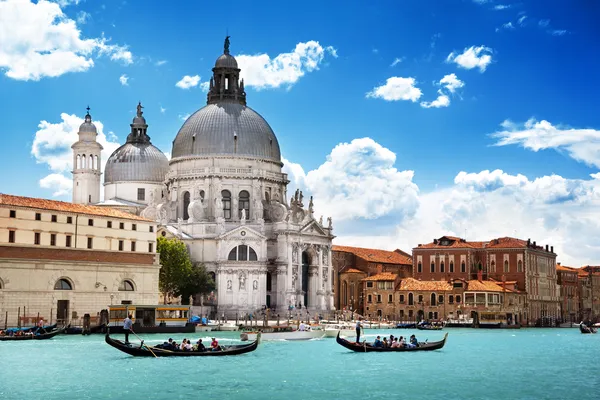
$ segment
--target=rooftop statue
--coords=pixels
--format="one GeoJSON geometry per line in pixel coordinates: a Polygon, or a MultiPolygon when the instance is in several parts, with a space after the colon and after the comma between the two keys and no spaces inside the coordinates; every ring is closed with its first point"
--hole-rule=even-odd
{"type": "Polygon", "coordinates": [[[226,36],[224,44],[224,52],[225,54],[229,54],[230,40],[229,41],[230,35],[226,36]]]}
{"type": "Polygon", "coordinates": [[[137,115],[138,117],[142,117],[143,111],[142,112],[143,105],[142,107],[141,102],[139,102],[137,106],[137,115]]]}

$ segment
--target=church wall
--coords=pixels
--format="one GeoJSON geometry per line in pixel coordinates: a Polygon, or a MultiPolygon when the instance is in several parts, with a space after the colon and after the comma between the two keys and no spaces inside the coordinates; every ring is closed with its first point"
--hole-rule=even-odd
{"type": "Polygon", "coordinates": [[[79,261],[22,260],[0,258],[0,314],[2,318],[0,325],[4,326],[4,318],[8,311],[8,326],[16,326],[19,309],[22,317],[26,307],[26,316],[34,318],[38,314],[47,321],[56,321],[58,300],[69,300],[68,318],[75,323],[81,323],[75,318],[82,318],[86,312],[93,317],[110,304],[121,304],[121,301],[128,300],[135,304],[157,304],[159,300],[158,285],[158,274],[160,266],[156,264],[141,265],[114,262],[106,263],[79,261]],[[72,284],[72,290],[53,290],[58,279],[65,279],[72,284]],[[119,291],[119,287],[125,278],[133,283],[135,291],[119,291]]]}
{"type": "Polygon", "coordinates": [[[154,202],[157,204],[161,202],[161,194],[163,186],[161,183],[135,182],[119,182],[115,183],[107,184],[104,187],[104,199],[113,199],[117,198],[137,203],[145,204],[149,204],[151,196],[151,193],[154,193],[154,202]],[[138,199],[138,189],[144,189],[144,199],[142,200],[138,199]]]}

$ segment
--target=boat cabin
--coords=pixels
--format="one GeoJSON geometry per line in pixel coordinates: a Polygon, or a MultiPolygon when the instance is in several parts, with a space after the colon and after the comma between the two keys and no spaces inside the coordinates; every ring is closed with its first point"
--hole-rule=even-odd
{"type": "Polygon", "coordinates": [[[191,315],[190,306],[180,305],[116,305],[109,306],[110,326],[123,326],[123,322],[128,314],[132,314],[132,318],[134,325],[147,327],[162,326],[185,326],[188,322],[191,315]]]}

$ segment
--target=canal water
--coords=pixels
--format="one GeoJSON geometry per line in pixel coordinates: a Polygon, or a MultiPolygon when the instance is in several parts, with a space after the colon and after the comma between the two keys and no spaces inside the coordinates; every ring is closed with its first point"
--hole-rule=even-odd
{"type": "MultiPolygon", "coordinates": [[[[446,345],[441,351],[395,354],[353,353],[336,344],[335,339],[324,339],[307,342],[265,342],[253,353],[232,357],[198,358],[133,358],[106,345],[101,335],[85,336],[63,335],[47,341],[0,342],[0,399],[193,399],[322,399],[335,400],[408,398],[413,399],[600,399],[600,335],[581,335],[578,329],[543,329],[493,330],[447,329],[440,332],[427,332],[412,330],[365,330],[370,341],[377,333],[396,336],[416,334],[420,341],[441,339],[446,331],[449,335],[446,345]]],[[[214,332],[222,343],[233,342],[240,334],[232,332],[214,332]]],[[[163,335],[142,335],[147,343],[158,343],[167,338],[163,335]]],[[[192,336],[194,342],[200,336],[210,341],[211,332],[192,336]]],[[[190,335],[170,335],[178,341],[190,335]]]]}

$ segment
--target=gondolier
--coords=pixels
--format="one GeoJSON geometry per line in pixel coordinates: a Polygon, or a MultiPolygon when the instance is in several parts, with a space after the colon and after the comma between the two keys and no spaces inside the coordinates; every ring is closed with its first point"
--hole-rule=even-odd
{"type": "Polygon", "coordinates": [[[133,323],[131,314],[129,314],[124,320],[123,330],[125,337],[125,343],[129,345],[129,335],[131,332],[132,325],[133,323]]]}
{"type": "Polygon", "coordinates": [[[361,321],[362,321],[362,317],[359,317],[356,323],[356,343],[359,343],[361,331],[363,325],[361,321]]]}

